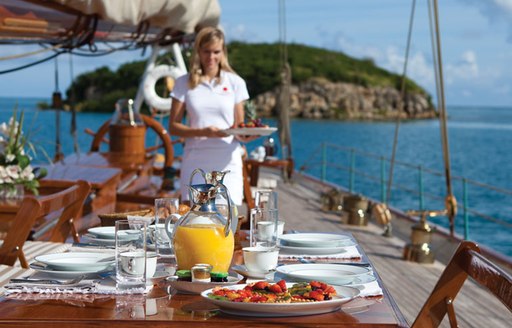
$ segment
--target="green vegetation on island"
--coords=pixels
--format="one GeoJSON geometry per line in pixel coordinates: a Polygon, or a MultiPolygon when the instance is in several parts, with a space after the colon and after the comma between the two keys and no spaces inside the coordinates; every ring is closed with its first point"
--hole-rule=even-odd
{"type": "MultiPolygon", "coordinates": [[[[292,84],[299,84],[314,78],[322,77],[332,82],[345,82],[368,87],[390,87],[400,90],[401,76],[390,72],[378,67],[369,59],[356,59],[342,53],[298,44],[287,44],[289,63],[292,69],[292,84]]],[[[76,78],[74,82],[66,92],[66,104],[74,97],[74,103],[78,111],[111,112],[117,99],[124,98],[134,98],[143,73],[146,62],[142,60],[123,64],[115,72],[106,67],[100,67],[94,71],[82,74],[76,78]]],[[[252,97],[275,88],[280,82],[280,69],[281,65],[280,44],[257,44],[237,42],[233,42],[228,45],[229,60],[236,72],[245,79],[252,97]]],[[[408,79],[406,83],[406,91],[427,95],[426,91],[412,81],[408,79]]],[[[165,93],[164,82],[160,81],[157,85],[157,93],[161,95],[165,93]]],[[[164,57],[158,62],[164,65],[168,62],[164,57]]]]}

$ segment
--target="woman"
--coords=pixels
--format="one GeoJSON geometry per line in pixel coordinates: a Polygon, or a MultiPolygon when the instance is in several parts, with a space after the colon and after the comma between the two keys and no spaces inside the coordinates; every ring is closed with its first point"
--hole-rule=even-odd
{"type": "MultiPolygon", "coordinates": [[[[235,73],[228,62],[224,36],[220,29],[208,27],[201,30],[196,37],[189,73],[177,79],[171,95],[173,99],[169,123],[171,135],[185,137],[185,143],[180,177],[180,183],[182,202],[189,199],[188,188],[190,176],[194,169],[201,168],[206,172],[230,170],[224,180],[233,201],[237,205],[241,205],[243,193],[242,148],[239,141],[247,141],[251,139],[226,135],[223,130],[236,126],[244,121],[244,103],[249,97],[245,81],[235,73]],[[186,111],[188,125],[182,122],[186,111]]],[[[205,183],[200,175],[195,175],[193,183],[205,183]]]]}

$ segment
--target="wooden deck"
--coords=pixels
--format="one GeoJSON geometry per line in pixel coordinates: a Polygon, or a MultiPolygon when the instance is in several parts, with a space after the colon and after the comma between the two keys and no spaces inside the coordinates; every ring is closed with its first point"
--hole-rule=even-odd
{"type": "MultiPolygon", "coordinates": [[[[417,314],[433,288],[444,269],[444,265],[437,261],[433,264],[420,264],[401,260],[405,241],[395,237],[382,237],[383,228],[371,222],[367,227],[357,227],[343,224],[341,214],[322,212],[320,206],[320,198],[318,190],[311,189],[310,183],[306,186],[300,176],[296,175],[291,183],[285,183],[281,182],[278,175],[266,171],[262,179],[264,184],[271,180],[277,180],[278,202],[281,216],[285,222],[285,230],[336,232],[350,231],[361,244],[409,323],[412,324],[417,314]]],[[[503,304],[486,291],[468,279],[454,303],[460,327],[509,327],[512,320],[512,315],[503,304]]],[[[449,327],[448,318],[444,319],[442,327],[449,327]]]]}

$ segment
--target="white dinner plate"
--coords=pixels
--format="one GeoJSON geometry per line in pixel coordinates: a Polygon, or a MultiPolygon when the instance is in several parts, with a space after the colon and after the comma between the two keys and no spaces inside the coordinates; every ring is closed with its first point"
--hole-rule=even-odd
{"type": "MultiPolygon", "coordinates": [[[[334,296],[333,299],[326,301],[298,303],[254,303],[234,302],[223,300],[215,299],[208,296],[212,291],[211,289],[201,292],[201,296],[218,306],[221,311],[230,314],[242,316],[273,317],[281,317],[298,316],[318,314],[338,311],[343,304],[358,296],[360,292],[357,288],[340,286],[334,286],[337,292],[337,296],[334,296]]],[[[245,284],[229,287],[233,289],[242,289],[247,285],[245,284]]],[[[287,287],[291,287],[294,283],[287,283],[287,287]]]]}
{"type": "Polygon", "coordinates": [[[35,257],[35,260],[42,263],[55,270],[60,271],[98,271],[105,270],[115,262],[112,255],[108,253],[80,252],[68,252],[64,253],[57,253],[41,255],[35,257]]]}
{"type": "Polygon", "coordinates": [[[369,268],[350,265],[338,264],[293,264],[280,266],[275,270],[285,276],[291,277],[295,279],[301,279],[304,281],[310,281],[314,280],[336,285],[344,285],[353,283],[355,279],[362,275],[370,273],[369,268]]]}
{"type": "Polygon", "coordinates": [[[245,128],[234,128],[223,130],[226,134],[231,135],[248,135],[265,136],[269,135],[278,130],[274,127],[247,127],[245,128]]]}
{"type": "MultiPolygon", "coordinates": [[[[113,226],[107,226],[103,227],[96,227],[88,229],[89,234],[91,234],[101,239],[108,239],[115,240],[115,227],[113,226]]],[[[131,231],[127,230],[126,231],[122,231],[118,233],[119,238],[122,240],[129,240],[136,239],[140,236],[138,231],[134,231],[134,233],[130,233],[130,232],[131,231]]]]}
{"type": "Polygon", "coordinates": [[[283,245],[297,247],[304,247],[321,248],[346,246],[353,241],[350,236],[338,234],[322,233],[298,233],[294,234],[284,234],[278,237],[283,245]]]}
{"type": "Polygon", "coordinates": [[[305,255],[322,255],[341,254],[347,252],[346,248],[356,245],[356,243],[352,241],[347,241],[346,246],[330,247],[298,247],[282,245],[279,245],[280,252],[284,254],[305,255]]]}
{"type": "Polygon", "coordinates": [[[173,276],[168,278],[168,283],[169,281],[170,286],[177,290],[178,292],[186,294],[199,294],[207,289],[211,289],[218,286],[225,287],[235,285],[243,279],[243,277],[237,274],[236,276],[228,276],[228,282],[200,282],[178,281],[177,276],[173,276]]]}

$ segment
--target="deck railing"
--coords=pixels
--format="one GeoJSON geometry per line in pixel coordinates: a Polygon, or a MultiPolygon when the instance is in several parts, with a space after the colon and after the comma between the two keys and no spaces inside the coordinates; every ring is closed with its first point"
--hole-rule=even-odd
{"type": "MultiPolygon", "coordinates": [[[[347,187],[350,192],[362,194],[377,199],[403,211],[412,210],[439,210],[445,207],[446,188],[445,177],[443,172],[418,165],[395,160],[393,179],[389,201],[386,194],[388,180],[387,171],[391,162],[390,159],[377,154],[329,143],[324,143],[317,148],[306,162],[300,166],[300,170],[334,184],[347,187]]],[[[452,175],[453,194],[458,201],[457,206],[456,231],[469,241],[471,232],[475,240],[488,244],[497,251],[510,255],[512,251],[509,239],[512,232],[512,190],[501,188],[476,181],[463,177],[452,175]],[[489,244],[489,235],[493,239],[493,243],[489,244]],[[503,239],[504,243],[498,243],[499,239],[503,239]]],[[[432,218],[433,222],[442,226],[448,227],[448,218],[432,218]]]]}

